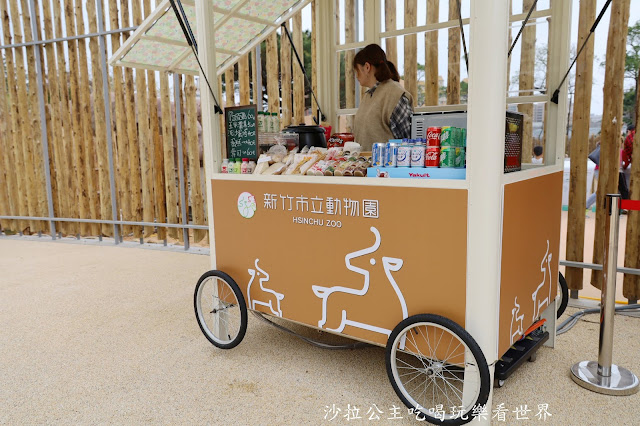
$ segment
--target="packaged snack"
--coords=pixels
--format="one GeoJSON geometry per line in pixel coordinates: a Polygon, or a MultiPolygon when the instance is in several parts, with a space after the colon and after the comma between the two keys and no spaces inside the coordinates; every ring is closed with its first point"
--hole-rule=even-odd
{"type": "Polygon", "coordinates": [[[285,169],[285,165],[282,163],[274,163],[266,170],[261,174],[266,175],[280,175],[285,169]]]}

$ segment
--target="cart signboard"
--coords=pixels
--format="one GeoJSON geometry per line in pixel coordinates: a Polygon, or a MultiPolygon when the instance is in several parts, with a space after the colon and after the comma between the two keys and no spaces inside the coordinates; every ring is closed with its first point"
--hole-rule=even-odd
{"type": "Polygon", "coordinates": [[[430,312],[445,316],[464,326],[466,291],[467,191],[463,189],[369,187],[360,185],[339,185],[212,179],[216,267],[234,278],[242,291],[249,308],[331,332],[340,333],[360,340],[385,345],[391,332],[400,321],[414,314],[430,312]]]}
{"type": "Polygon", "coordinates": [[[256,105],[247,105],[245,106],[229,107],[225,108],[225,126],[227,153],[228,158],[247,158],[252,160],[256,160],[258,156],[258,139],[256,119],[257,119],[257,109],[256,105]]]}
{"type": "Polygon", "coordinates": [[[520,339],[527,328],[538,319],[555,298],[557,293],[561,226],[562,171],[530,179],[505,185],[504,196],[500,307],[499,354],[504,354],[514,342],[520,339]]]}

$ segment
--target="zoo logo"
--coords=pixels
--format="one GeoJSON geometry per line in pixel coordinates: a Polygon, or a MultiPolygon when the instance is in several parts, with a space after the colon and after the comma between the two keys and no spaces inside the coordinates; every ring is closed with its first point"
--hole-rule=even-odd
{"type": "Polygon", "coordinates": [[[243,218],[249,219],[253,217],[257,208],[255,198],[253,195],[248,192],[242,192],[238,198],[237,206],[240,214],[243,218]]]}

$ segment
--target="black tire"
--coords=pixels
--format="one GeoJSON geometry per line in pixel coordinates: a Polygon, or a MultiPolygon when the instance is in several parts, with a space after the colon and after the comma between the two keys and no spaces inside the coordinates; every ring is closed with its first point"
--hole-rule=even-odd
{"type": "MultiPolygon", "coordinates": [[[[435,314],[419,314],[407,318],[395,327],[390,336],[386,348],[386,367],[389,379],[396,393],[402,402],[422,419],[435,424],[455,425],[468,423],[474,419],[473,408],[486,405],[490,390],[490,377],[488,365],[480,347],[465,329],[450,319],[435,314]],[[464,374],[477,374],[475,381],[469,380],[474,387],[466,390],[472,394],[473,403],[469,403],[454,417],[450,410],[452,406],[462,405],[462,400],[457,404],[446,404],[450,401],[448,389],[455,398],[464,393],[456,386],[464,386],[464,374]],[[433,411],[440,402],[435,400],[436,388],[440,393],[444,388],[446,400],[442,401],[447,416],[443,418],[433,411]],[[430,408],[415,399],[423,395],[427,398],[429,385],[433,385],[432,389],[434,402],[430,408]],[[412,386],[419,386],[413,395],[407,388],[408,384],[424,374],[425,380],[414,382],[412,386]],[[438,350],[440,342],[445,346],[448,339],[450,344],[445,351],[438,350]],[[421,348],[431,350],[430,357],[422,355],[421,348]],[[416,336],[421,336],[426,345],[416,341],[416,336]],[[457,339],[458,343],[451,353],[453,339],[457,339]],[[410,371],[400,375],[398,368],[410,371]],[[417,375],[403,381],[402,376],[417,375]],[[474,359],[466,358],[464,353],[470,353],[474,359]],[[461,355],[456,353],[463,342],[461,355]],[[434,335],[433,347],[429,335],[434,335]],[[456,359],[463,362],[455,364],[456,359]],[[440,338],[436,337],[440,329],[440,338]],[[413,353],[408,347],[414,347],[413,353]],[[419,389],[425,389],[417,395],[419,389]],[[443,341],[445,332],[448,336],[443,341]],[[398,365],[398,361],[406,366],[398,365]],[[444,386],[439,386],[439,381],[444,386]]],[[[476,416],[482,410],[476,410],[476,416]]]]}
{"type": "Polygon", "coordinates": [[[238,345],[244,337],[246,332],[248,319],[246,303],[243,295],[235,281],[226,273],[216,270],[205,272],[199,279],[194,292],[194,308],[199,327],[207,339],[215,346],[222,349],[230,349],[238,345]],[[209,302],[203,293],[209,285],[218,286],[209,302]],[[216,332],[216,323],[227,327],[224,332],[216,332]],[[218,295],[222,291],[222,298],[218,295]]]}
{"type": "Polygon", "coordinates": [[[557,320],[561,317],[565,310],[567,306],[569,298],[569,293],[567,284],[563,274],[559,272],[558,289],[561,297],[557,305],[557,320]]]}

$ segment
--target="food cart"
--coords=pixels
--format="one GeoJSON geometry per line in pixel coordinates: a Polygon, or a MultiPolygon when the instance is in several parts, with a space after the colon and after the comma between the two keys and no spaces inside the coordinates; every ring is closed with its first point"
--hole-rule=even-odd
{"type": "MultiPolygon", "coordinates": [[[[508,31],[510,27],[509,0],[488,2],[472,1],[468,20],[470,48],[466,171],[459,179],[388,179],[333,177],[238,175],[220,173],[222,143],[212,94],[202,89],[202,117],[210,233],[211,269],[198,281],[193,301],[199,326],[209,341],[219,348],[234,348],[245,336],[248,310],[386,347],[386,367],[392,386],[403,403],[423,414],[429,421],[440,422],[437,408],[459,406],[460,411],[441,415],[447,424],[467,423],[486,406],[489,412],[497,365],[533,322],[546,318],[547,345],[554,345],[565,127],[567,106],[566,86],[561,87],[558,105],[550,101],[549,91],[542,95],[509,99],[510,103],[533,101],[547,102],[546,165],[510,173],[504,172],[508,31]]],[[[319,98],[331,123],[337,118],[337,72],[333,1],[316,2],[319,98]]],[[[558,86],[568,65],[570,2],[552,1],[547,11],[537,12],[537,17],[550,17],[550,38],[549,90],[558,86]]],[[[213,82],[220,56],[214,25],[228,2],[194,1],[199,55],[205,75],[213,82]]],[[[365,43],[381,41],[379,0],[366,0],[365,43]]],[[[240,19],[243,5],[257,11],[269,2],[291,12],[307,3],[291,1],[267,2],[252,0],[235,3],[223,20],[240,19]]],[[[523,21],[524,15],[510,20],[523,21]]]]}

